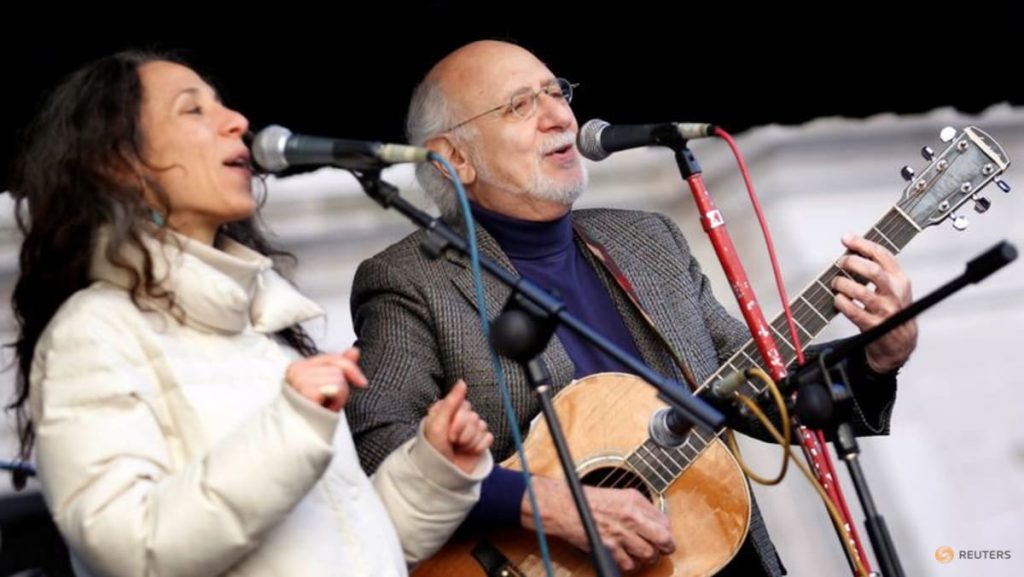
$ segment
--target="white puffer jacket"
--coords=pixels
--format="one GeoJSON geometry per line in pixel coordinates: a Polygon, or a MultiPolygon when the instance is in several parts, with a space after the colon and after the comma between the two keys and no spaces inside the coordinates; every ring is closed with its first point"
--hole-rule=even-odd
{"type": "MultiPolygon", "coordinates": [[[[37,455],[44,496],[72,552],[79,575],[168,576],[310,576],[333,575],[385,576],[406,575],[406,565],[429,555],[444,543],[479,497],[479,482],[491,468],[490,456],[468,477],[441,457],[421,436],[395,451],[370,480],[360,468],[346,419],[302,398],[283,383],[286,366],[298,356],[271,336],[275,331],[322,314],[321,308],[302,296],[272,270],[269,259],[233,242],[219,250],[174,234],[166,245],[147,237],[147,249],[154,256],[161,285],[173,292],[185,322],[181,323],[159,303],[145,303],[142,312],[129,298],[130,276],[104,259],[105,235],[101,234],[91,268],[94,284],[72,296],[60,309],[39,340],[31,373],[31,406],[37,433],[37,455]]],[[[142,255],[125,255],[136,267],[142,255]]]]}

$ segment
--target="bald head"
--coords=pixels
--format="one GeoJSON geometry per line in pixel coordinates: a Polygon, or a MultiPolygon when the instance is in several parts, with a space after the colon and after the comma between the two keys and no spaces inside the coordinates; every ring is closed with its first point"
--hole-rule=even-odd
{"type": "MultiPolygon", "coordinates": [[[[510,216],[538,220],[555,218],[566,211],[585,186],[586,175],[574,145],[578,125],[569,105],[571,90],[565,80],[557,80],[547,66],[526,49],[506,42],[487,40],[469,43],[449,54],[436,64],[415,91],[410,105],[407,126],[410,143],[426,147],[449,160],[471,199],[481,206],[510,216]],[[519,104],[509,106],[514,96],[519,104]]],[[[451,184],[428,164],[417,166],[418,181],[445,213],[454,212],[455,205],[451,184]]]]}
{"type": "Polygon", "coordinates": [[[428,74],[426,80],[436,85],[444,94],[453,108],[464,115],[495,105],[492,101],[504,91],[515,88],[515,83],[537,74],[552,75],[543,62],[526,49],[511,43],[492,40],[482,40],[465,45],[449,54],[436,64],[428,74]]]}

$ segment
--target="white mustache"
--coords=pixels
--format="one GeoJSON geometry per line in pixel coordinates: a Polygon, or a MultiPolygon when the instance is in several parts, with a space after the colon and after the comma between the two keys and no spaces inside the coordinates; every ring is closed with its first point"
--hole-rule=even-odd
{"type": "Polygon", "coordinates": [[[570,145],[575,145],[575,135],[568,131],[567,131],[556,134],[543,143],[541,150],[541,156],[546,155],[570,145]]]}

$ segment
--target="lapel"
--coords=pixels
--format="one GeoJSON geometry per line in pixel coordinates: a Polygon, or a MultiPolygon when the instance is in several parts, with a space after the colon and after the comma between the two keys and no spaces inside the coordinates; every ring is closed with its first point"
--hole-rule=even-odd
{"type": "MultiPolygon", "coordinates": [[[[575,367],[557,336],[553,335],[548,347],[541,356],[551,374],[555,390],[559,390],[574,379],[575,367]]],[[[476,312],[477,305],[476,292],[472,270],[468,257],[453,251],[447,251],[444,258],[454,265],[450,279],[461,295],[476,312]]],[[[500,314],[511,292],[504,284],[485,271],[482,271],[483,289],[488,318],[493,319],[500,314]]],[[[496,262],[504,269],[517,278],[520,276],[495,239],[479,225],[475,227],[479,255],[488,257],[496,262]]],[[[465,229],[460,219],[449,219],[449,224],[460,233],[465,234],[465,229]]],[[[515,375],[508,378],[519,380],[521,371],[515,371],[515,375]]]]}
{"type": "MultiPolygon", "coordinates": [[[[651,250],[652,240],[649,232],[629,227],[614,227],[615,219],[607,220],[603,217],[612,213],[583,211],[578,213],[578,222],[594,240],[602,245],[632,285],[637,299],[650,317],[655,327],[665,338],[682,360],[690,366],[699,383],[717,367],[717,359],[705,364],[701,350],[696,347],[696,337],[688,330],[691,325],[702,326],[703,320],[698,314],[690,318],[674,304],[663,296],[668,293],[689,294],[693,289],[685,281],[688,272],[679,265],[680,257],[674,254],[667,258],[662,250],[651,250]]],[[[681,372],[665,349],[665,345],[632,303],[607,269],[583,246],[584,253],[601,278],[630,331],[645,362],[658,372],[679,382],[685,383],[681,372]]]]}

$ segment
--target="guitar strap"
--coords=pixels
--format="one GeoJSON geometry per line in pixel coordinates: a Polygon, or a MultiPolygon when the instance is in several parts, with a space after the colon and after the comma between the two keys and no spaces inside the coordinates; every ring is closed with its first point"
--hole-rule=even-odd
{"type": "Polygon", "coordinates": [[[641,303],[632,284],[602,244],[590,236],[579,224],[574,221],[573,226],[574,230],[583,242],[589,251],[613,278],[645,322],[649,326],[671,358],[674,364],[679,368],[691,391],[695,391],[700,387],[686,361],[671,345],[667,339],[654,323],[653,318],[641,303]]]}

